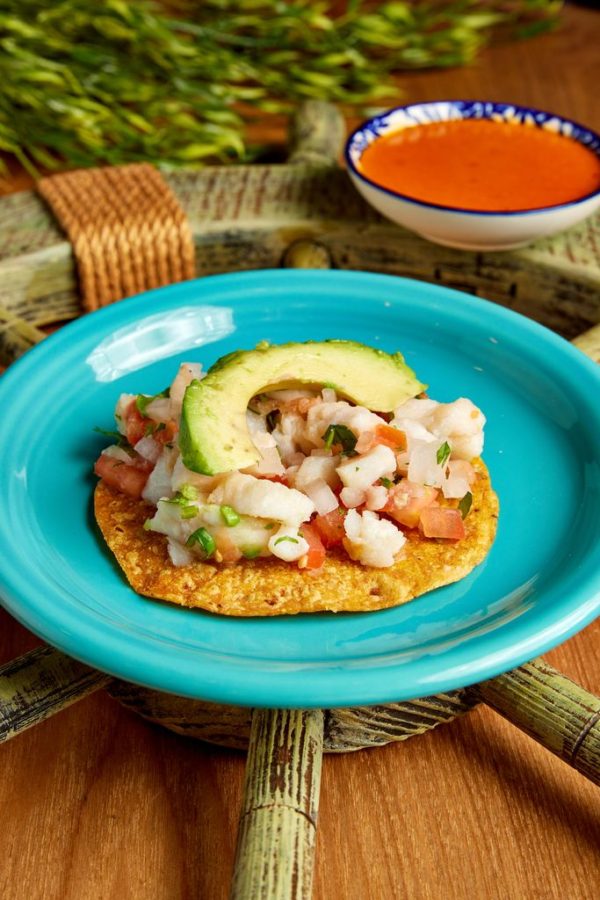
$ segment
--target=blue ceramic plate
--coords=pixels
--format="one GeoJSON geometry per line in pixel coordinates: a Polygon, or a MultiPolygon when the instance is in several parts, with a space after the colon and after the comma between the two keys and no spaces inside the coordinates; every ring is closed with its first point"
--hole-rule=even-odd
{"type": "Polygon", "coordinates": [[[0,389],[4,437],[0,454],[0,552],[5,563],[1,591],[6,609],[34,632],[76,658],[128,680],[183,695],[230,703],[276,706],[341,706],[401,700],[456,688],[502,672],[559,643],[591,621],[600,611],[600,576],[597,553],[600,530],[600,372],[569,344],[531,321],[489,303],[439,287],[385,276],[347,272],[264,271],[207,278],[139,296],[77,321],[42,343],[9,371],[0,389]],[[277,342],[333,337],[354,339],[390,350],[401,349],[435,398],[446,401],[465,394],[488,415],[485,456],[502,505],[497,539],[486,561],[462,582],[433,592],[399,608],[370,613],[235,620],[184,609],[137,596],[124,581],[96,529],[91,511],[92,463],[105,442],[92,428],[111,428],[115,399],[120,392],[156,392],[169,382],[181,360],[201,360],[206,366],[224,353],[265,340],[277,342]]]}

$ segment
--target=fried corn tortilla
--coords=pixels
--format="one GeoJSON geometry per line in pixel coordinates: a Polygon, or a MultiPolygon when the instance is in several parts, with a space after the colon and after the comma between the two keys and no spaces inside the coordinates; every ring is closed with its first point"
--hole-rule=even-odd
{"type": "Polygon", "coordinates": [[[175,567],[170,560],[165,536],[142,529],[149,512],[147,505],[115,491],[100,481],[95,490],[95,515],[103,535],[133,589],[142,595],[229,616],[244,617],[320,612],[364,612],[399,605],[438,587],[460,580],[485,558],[494,540],[498,513],[498,499],[492,488],[486,467],[479,459],[475,464],[477,478],[472,488],[473,504],[465,520],[466,536],[459,543],[425,538],[418,532],[410,532],[400,559],[390,568],[370,568],[353,561],[343,552],[329,551],[322,570],[313,574],[275,558],[245,560],[228,567],[200,560],[184,567],[175,567]]]}

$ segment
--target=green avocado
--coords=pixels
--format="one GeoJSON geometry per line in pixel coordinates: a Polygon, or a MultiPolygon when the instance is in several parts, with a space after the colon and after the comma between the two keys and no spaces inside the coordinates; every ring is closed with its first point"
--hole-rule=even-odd
{"type": "Polygon", "coordinates": [[[399,352],[392,354],[351,341],[332,340],[323,342],[292,343],[281,345],[262,343],[254,350],[233,352],[219,359],[201,381],[194,380],[185,391],[179,437],[179,443],[184,464],[189,470],[208,475],[244,468],[259,461],[260,455],[251,440],[246,423],[246,411],[251,398],[260,393],[278,389],[296,388],[300,386],[332,387],[339,396],[377,412],[390,412],[425,389],[399,352]]]}

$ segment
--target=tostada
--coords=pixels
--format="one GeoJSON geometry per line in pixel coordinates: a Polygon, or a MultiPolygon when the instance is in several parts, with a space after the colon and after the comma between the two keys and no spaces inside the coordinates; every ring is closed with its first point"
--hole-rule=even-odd
{"type": "Polygon", "coordinates": [[[117,401],[115,440],[96,461],[95,515],[100,529],[132,587],[143,595],[231,616],[259,616],[326,611],[370,611],[399,604],[466,576],[487,554],[495,537],[498,501],[482,458],[484,414],[466,397],[444,404],[430,398],[400,353],[391,354],[350,341],[334,340],[273,346],[268,344],[224,356],[204,374],[198,363],[182,363],[170,387],[156,396],[122,394],[117,401]]]}

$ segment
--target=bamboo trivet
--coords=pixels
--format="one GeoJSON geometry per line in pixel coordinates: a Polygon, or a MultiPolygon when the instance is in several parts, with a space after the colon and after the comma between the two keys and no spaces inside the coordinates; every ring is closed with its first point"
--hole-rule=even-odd
{"type": "MultiPolygon", "coordinates": [[[[225,745],[249,749],[232,896],[236,899],[310,897],[322,751],[343,752],[407,739],[453,719],[480,702],[486,703],[593,781],[600,784],[600,700],[539,659],[489,681],[463,690],[400,704],[333,710],[251,710],[177,698],[117,681],[49,648],[40,648],[0,668],[0,741],[8,739],[100,688],[106,688],[124,704],[149,719],[182,734],[225,745]]],[[[178,197],[188,212],[204,202],[207,212],[202,228],[191,219],[197,249],[199,274],[233,268],[254,268],[281,263],[290,266],[323,268],[335,265],[414,275],[480,292],[528,314],[568,336],[598,321],[595,287],[600,279],[594,241],[600,228],[598,218],[561,237],[509,254],[472,254],[436,248],[376,218],[349,189],[346,176],[335,168],[341,121],[330,107],[310,102],[296,119],[296,146],[288,166],[217,170],[174,177],[170,183],[214,189],[210,197],[180,193],[178,197]],[[266,223],[262,217],[269,208],[272,216],[266,223]],[[238,187],[233,195],[223,190],[238,187]]],[[[8,363],[45,336],[36,326],[78,314],[71,252],[32,196],[20,196],[25,231],[17,227],[20,256],[0,266],[10,285],[6,293],[0,349],[8,363]],[[33,208],[42,227],[30,231],[33,208]]],[[[573,341],[592,358],[600,359],[600,329],[597,325],[573,341]]],[[[12,196],[0,202],[0,222],[16,203],[12,196]]]]}

